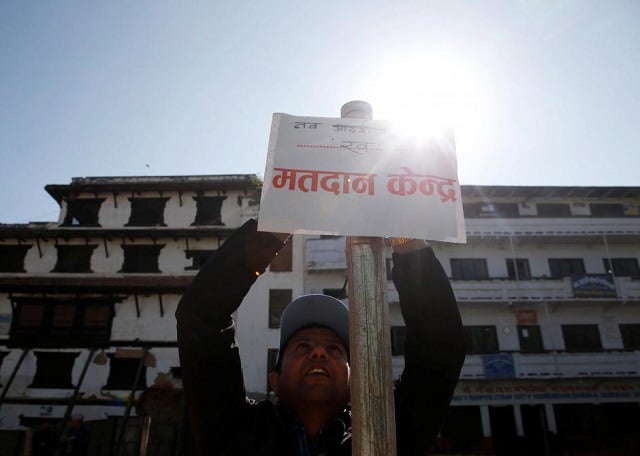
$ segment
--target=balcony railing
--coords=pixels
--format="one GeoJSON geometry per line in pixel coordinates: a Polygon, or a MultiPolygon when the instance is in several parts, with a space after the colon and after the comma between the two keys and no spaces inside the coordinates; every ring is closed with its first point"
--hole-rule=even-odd
{"type": "MultiPolygon", "coordinates": [[[[636,377],[640,375],[640,351],[626,352],[611,351],[613,352],[589,353],[575,353],[557,352],[538,354],[524,354],[520,353],[506,354],[513,361],[512,375],[501,378],[524,379],[551,379],[574,378],[589,378],[600,377],[605,378],[636,377]]],[[[488,379],[492,378],[487,372],[487,362],[486,355],[467,355],[460,375],[460,379],[488,379]]],[[[402,356],[393,356],[393,367],[394,377],[399,376],[404,366],[404,360],[402,356]]]]}
{"type": "MultiPolygon", "coordinates": [[[[452,281],[452,286],[459,302],[470,301],[518,301],[565,300],[580,299],[580,301],[599,298],[575,297],[570,276],[565,278],[553,280],[549,279],[519,280],[521,281],[500,279],[461,281],[462,280],[452,281]]],[[[617,299],[635,301],[640,300],[640,281],[625,277],[614,277],[617,299]]]]}

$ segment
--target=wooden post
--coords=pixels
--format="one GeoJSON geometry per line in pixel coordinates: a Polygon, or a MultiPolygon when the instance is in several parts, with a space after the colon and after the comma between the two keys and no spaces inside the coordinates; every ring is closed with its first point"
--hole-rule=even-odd
{"type": "MultiPolygon", "coordinates": [[[[387,285],[384,242],[382,238],[349,236],[346,241],[346,257],[348,278],[350,347],[351,371],[352,440],[352,454],[360,456],[396,456],[396,440],[391,357],[390,330],[387,294],[387,285]]],[[[368,103],[361,101],[351,101],[342,107],[341,114],[342,118],[372,118],[372,109],[368,103]]]]}

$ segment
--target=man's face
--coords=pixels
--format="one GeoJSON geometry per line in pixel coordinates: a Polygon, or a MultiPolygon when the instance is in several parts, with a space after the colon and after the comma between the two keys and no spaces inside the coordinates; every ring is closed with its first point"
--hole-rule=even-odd
{"type": "Polygon", "coordinates": [[[269,378],[271,386],[281,402],[295,410],[302,406],[306,406],[315,404],[335,408],[337,413],[345,407],[349,400],[349,393],[350,371],[347,352],[339,337],[332,331],[326,328],[306,328],[295,333],[288,342],[282,357],[281,371],[269,373],[269,378]]]}

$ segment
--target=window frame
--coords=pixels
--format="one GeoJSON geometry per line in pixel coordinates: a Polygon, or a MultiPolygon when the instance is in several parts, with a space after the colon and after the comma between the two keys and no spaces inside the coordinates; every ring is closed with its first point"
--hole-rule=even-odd
{"type": "MultiPolygon", "coordinates": [[[[107,379],[107,383],[101,388],[104,390],[132,390],[137,372],[143,357],[131,357],[117,356],[117,353],[107,353],[109,360],[109,373],[107,379]]],[[[143,390],[147,388],[146,372],[147,366],[143,363],[141,373],[136,386],[137,391],[143,390]]]]}
{"type": "Polygon", "coordinates": [[[531,280],[532,278],[530,267],[529,258],[506,258],[505,260],[507,271],[507,276],[509,280],[531,280]],[[516,275],[516,270],[517,272],[517,278],[516,275]]]}
{"type": "Polygon", "coordinates": [[[293,291],[292,289],[269,289],[268,319],[268,329],[280,329],[280,322],[281,316],[286,306],[292,301],[293,291]]]}
{"type": "Polygon", "coordinates": [[[463,327],[465,350],[467,355],[496,354],[500,352],[499,343],[497,333],[497,329],[495,325],[464,325],[463,327]]]}
{"type": "Polygon", "coordinates": [[[222,226],[226,225],[222,221],[222,208],[224,201],[227,197],[225,196],[194,196],[193,198],[196,204],[196,214],[194,220],[191,224],[191,226],[222,226]]]}
{"type": "Polygon", "coordinates": [[[80,352],[62,352],[40,351],[34,351],[33,353],[36,358],[36,371],[31,383],[27,388],[56,389],[73,389],[75,386],[72,381],[73,367],[80,352]]]}
{"type": "Polygon", "coordinates": [[[561,279],[565,277],[571,277],[577,275],[582,275],[586,274],[585,266],[583,258],[549,258],[548,261],[550,276],[553,279],[561,279]]]}
{"type": "Polygon", "coordinates": [[[488,270],[487,259],[485,258],[451,258],[450,261],[452,280],[489,280],[490,278],[488,270]]]}
{"type": "Polygon", "coordinates": [[[25,265],[25,260],[27,252],[34,244],[6,244],[4,245],[0,245],[0,272],[5,273],[11,273],[18,272],[16,273],[26,272],[25,265]]]}
{"type": "Polygon", "coordinates": [[[167,226],[164,221],[164,214],[169,197],[131,197],[129,198],[131,210],[128,221],[124,226],[139,227],[162,226],[167,226]],[[148,205],[145,208],[144,204],[148,205]]]}
{"type": "Polygon", "coordinates": [[[103,347],[109,344],[115,311],[114,306],[116,299],[98,299],[92,298],[80,299],[24,298],[14,298],[13,302],[15,306],[9,334],[8,346],[37,347],[45,348],[56,347],[69,347],[88,346],[103,347]],[[56,310],[62,308],[73,308],[74,312],[71,320],[56,320],[56,310]],[[103,316],[100,324],[90,324],[97,319],[87,321],[87,317],[93,309],[98,309],[103,316]],[[23,319],[25,312],[31,312],[34,317],[28,320],[23,319]]]}
{"type": "Polygon", "coordinates": [[[602,338],[598,324],[562,324],[561,327],[565,349],[565,351],[575,353],[595,353],[603,351],[602,338]],[[588,338],[592,338],[591,342],[585,342],[588,338]],[[579,335],[580,330],[584,332],[579,335]]]}
{"type": "Polygon", "coordinates": [[[78,198],[74,199],[66,199],[66,212],[65,217],[61,225],[67,227],[97,227],[101,226],[99,222],[99,214],[102,204],[107,198],[78,198]],[[72,223],[74,219],[78,220],[77,224],[72,223]]]}
{"type": "Polygon", "coordinates": [[[160,273],[159,263],[159,259],[161,251],[165,246],[165,244],[123,244],[121,246],[123,250],[123,262],[119,273],[160,273]]]}

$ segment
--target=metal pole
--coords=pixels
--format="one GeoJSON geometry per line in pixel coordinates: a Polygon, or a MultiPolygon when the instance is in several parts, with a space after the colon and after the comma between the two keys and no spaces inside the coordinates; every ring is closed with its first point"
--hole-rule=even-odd
{"type": "Polygon", "coordinates": [[[142,356],[140,360],[133,384],[129,396],[124,416],[122,418],[117,435],[115,452],[115,456],[120,456],[121,447],[126,429],[126,427],[135,398],[135,394],[146,360],[146,358],[149,348],[144,348],[142,356]]]}
{"type": "Polygon", "coordinates": [[[6,396],[15,377],[21,365],[24,360],[30,349],[25,348],[18,361],[14,368],[12,373],[4,388],[0,397],[0,408],[6,396]]]}
{"type": "MultiPolygon", "coordinates": [[[[390,334],[384,240],[380,238],[349,236],[346,241],[346,259],[348,276],[351,374],[352,438],[352,451],[354,455],[365,456],[396,456],[396,442],[390,334]]],[[[353,101],[342,106],[341,114],[343,118],[355,118],[372,119],[372,108],[367,102],[353,101]]]]}
{"type": "Polygon", "coordinates": [[[86,373],[91,362],[95,354],[96,350],[95,348],[90,349],[88,356],[83,367],[83,369],[78,380],[73,393],[67,406],[62,422],[58,425],[59,435],[63,432],[69,419],[70,418],[78,396],[80,388],[84,380],[86,373]]]}

